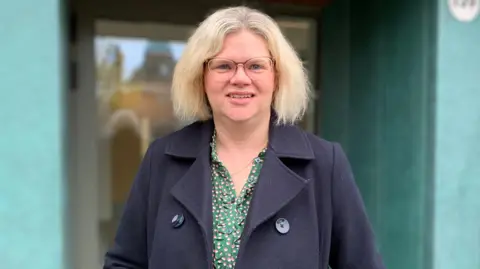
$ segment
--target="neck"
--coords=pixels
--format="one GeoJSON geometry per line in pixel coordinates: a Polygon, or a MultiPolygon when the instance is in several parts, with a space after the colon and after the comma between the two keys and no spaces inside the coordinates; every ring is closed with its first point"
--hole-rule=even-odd
{"type": "Polygon", "coordinates": [[[232,150],[237,151],[259,150],[267,145],[268,139],[270,120],[269,116],[262,119],[254,119],[254,120],[242,123],[233,122],[227,119],[219,117],[215,117],[214,120],[215,127],[217,135],[217,145],[228,151],[232,150]]]}

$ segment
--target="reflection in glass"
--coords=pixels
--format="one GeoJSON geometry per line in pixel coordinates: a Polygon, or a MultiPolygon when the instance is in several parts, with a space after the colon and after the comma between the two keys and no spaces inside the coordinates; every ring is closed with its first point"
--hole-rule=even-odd
{"type": "Polygon", "coordinates": [[[172,105],[170,99],[170,91],[172,75],[175,64],[182,52],[184,44],[180,42],[158,41],[136,38],[123,38],[103,36],[98,36],[95,40],[97,86],[96,90],[100,136],[99,142],[100,170],[102,181],[107,181],[106,192],[110,193],[110,201],[105,201],[107,205],[107,211],[101,219],[101,234],[105,248],[111,244],[128,193],[142,158],[149,144],[157,137],[163,136],[187,124],[186,122],[180,122],[174,117],[172,105]]]}

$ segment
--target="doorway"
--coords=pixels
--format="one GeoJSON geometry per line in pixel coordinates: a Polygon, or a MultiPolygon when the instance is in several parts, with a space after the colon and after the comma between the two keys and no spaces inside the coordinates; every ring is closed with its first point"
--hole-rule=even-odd
{"type": "MultiPolygon", "coordinates": [[[[195,24],[187,21],[176,23],[160,21],[149,21],[127,17],[123,20],[118,12],[113,19],[86,12],[79,16],[78,32],[79,40],[75,47],[76,51],[78,86],[71,94],[72,112],[72,148],[80,149],[72,159],[72,220],[72,260],[75,268],[101,268],[104,253],[112,243],[125,200],[144,153],[151,141],[184,126],[189,123],[178,121],[173,115],[170,100],[170,86],[173,69],[195,24]]],[[[308,18],[291,16],[277,16],[276,19],[284,33],[305,63],[313,84],[315,84],[317,61],[317,28],[316,21],[308,18]]],[[[315,100],[301,123],[302,127],[315,133],[315,100]]]]}
{"type": "MultiPolygon", "coordinates": [[[[160,23],[151,23],[98,20],[95,24],[94,44],[96,73],[96,96],[98,128],[98,165],[100,189],[101,193],[99,202],[100,230],[100,253],[104,253],[113,241],[119,220],[132,183],[144,153],[153,140],[168,134],[190,123],[177,120],[173,114],[173,109],[170,99],[171,81],[175,65],[182,53],[189,36],[194,30],[195,26],[160,23]]],[[[315,65],[313,47],[309,45],[313,26],[307,21],[299,19],[279,19],[278,23],[312,73],[315,65]]],[[[314,114],[310,111],[301,123],[303,128],[313,131],[314,114]]]]}

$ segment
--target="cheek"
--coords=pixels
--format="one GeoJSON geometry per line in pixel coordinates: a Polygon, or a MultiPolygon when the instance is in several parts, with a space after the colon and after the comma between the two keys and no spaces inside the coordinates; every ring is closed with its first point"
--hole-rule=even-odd
{"type": "Polygon", "coordinates": [[[257,82],[258,88],[266,95],[272,95],[274,92],[276,88],[276,83],[274,75],[270,76],[268,76],[262,79],[257,82]]]}
{"type": "Polygon", "coordinates": [[[207,74],[204,77],[204,90],[208,97],[210,98],[219,93],[220,91],[221,93],[221,85],[213,78],[207,74]]]}

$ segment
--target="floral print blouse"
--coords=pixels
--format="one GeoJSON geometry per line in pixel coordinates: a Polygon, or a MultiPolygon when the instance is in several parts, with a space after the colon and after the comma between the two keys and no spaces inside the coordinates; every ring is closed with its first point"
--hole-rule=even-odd
{"type": "Polygon", "coordinates": [[[212,180],[213,186],[212,190],[213,224],[214,247],[213,252],[213,261],[215,269],[221,269],[234,268],[240,244],[241,237],[244,227],[247,214],[253,194],[253,191],[262,167],[266,149],[262,150],[259,154],[253,161],[253,165],[247,180],[238,197],[237,197],[233,182],[229,173],[217,156],[215,133],[214,133],[211,144],[212,176],[212,180]]]}

